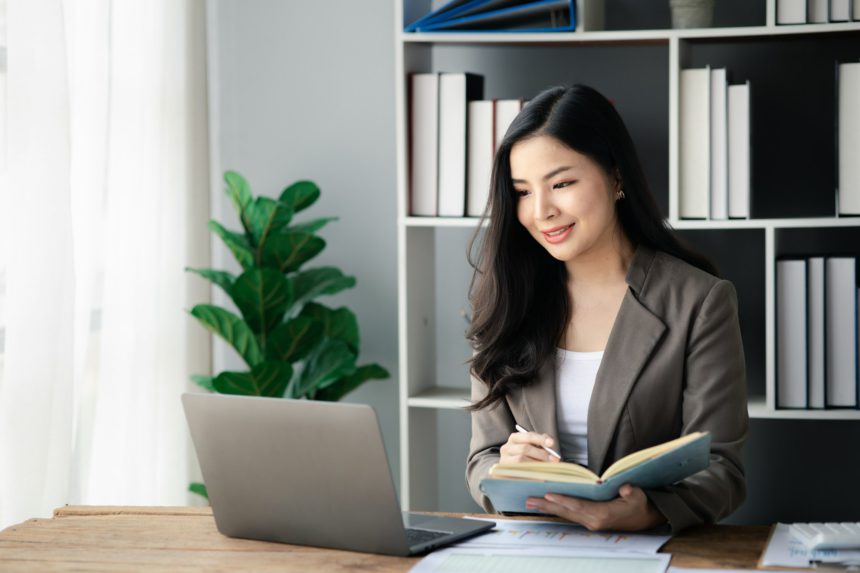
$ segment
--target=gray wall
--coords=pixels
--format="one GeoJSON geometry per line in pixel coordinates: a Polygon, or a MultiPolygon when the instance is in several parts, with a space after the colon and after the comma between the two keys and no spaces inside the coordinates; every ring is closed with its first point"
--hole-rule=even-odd
{"type": "MultiPolygon", "coordinates": [[[[318,262],[336,265],[358,278],[358,287],[331,302],[349,305],[358,315],[363,340],[362,359],[382,363],[395,377],[386,381],[373,381],[348,398],[352,401],[370,403],[377,409],[396,478],[399,469],[397,404],[396,259],[393,8],[391,0],[334,0],[327,2],[284,0],[210,0],[217,11],[214,42],[218,74],[216,101],[221,169],[235,168],[247,176],[256,192],[276,195],[286,184],[302,177],[317,181],[324,193],[312,213],[342,218],[322,232],[329,244],[318,262]]],[[[860,481],[859,422],[757,420],[753,422],[745,456],[750,496],[732,522],[761,523],[779,520],[860,520],[860,497],[852,489],[860,481]]],[[[438,355],[440,380],[448,384],[466,384],[464,361],[468,358],[468,347],[462,339],[469,271],[465,261],[465,243],[470,233],[460,229],[437,230],[438,355]]],[[[627,47],[597,50],[594,55],[621,61],[634,49],[638,58],[652,58],[649,71],[656,86],[657,132],[640,121],[652,116],[637,110],[637,94],[628,98],[620,86],[627,78],[604,72],[602,81],[619,96],[619,109],[632,112],[631,131],[645,154],[657,153],[649,174],[663,208],[666,202],[667,142],[647,139],[666,136],[667,90],[666,48],[654,46],[640,49],[627,47]]],[[[469,511],[475,508],[465,490],[462,471],[468,436],[468,418],[463,412],[441,412],[440,419],[440,509],[469,511]]],[[[491,69],[504,49],[471,50],[466,54],[454,47],[436,49],[436,65],[474,66],[491,69]],[[461,60],[463,54],[476,58],[468,63],[461,60]],[[489,64],[480,59],[487,51],[489,64]]],[[[577,47],[580,63],[569,75],[600,84],[581,57],[595,48],[577,47]]],[[[489,96],[511,97],[533,93],[507,93],[503,75],[490,76],[489,96]]],[[[529,49],[551,60],[567,55],[565,48],[538,48],[529,49]]],[[[223,199],[221,210],[230,212],[230,205],[223,199]]],[[[234,359],[221,348],[225,361],[234,359]]]]}
{"type": "MultiPolygon", "coordinates": [[[[399,472],[398,442],[396,233],[394,141],[393,12],[390,0],[319,2],[272,0],[210,0],[216,26],[210,30],[210,53],[217,68],[217,131],[221,170],[234,169],[245,175],[255,193],[277,196],[287,184],[299,179],[313,179],[323,192],[307,216],[339,216],[340,220],[320,231],[328,245],[313,265],[334,265],[357,278],[357,287],[324,302],[336,306],[347,305],[357,314],[362,340],[360,362],[379,362],[391,372],[392,379],[368,382],[347,400],[372,404],[378,413],[395,478],[399,472]]],[[[222,195],[222,212],[233,214],[228,200],[222,195]]],[[[228,366],[236,359],[219,346],[228,366]]]]}

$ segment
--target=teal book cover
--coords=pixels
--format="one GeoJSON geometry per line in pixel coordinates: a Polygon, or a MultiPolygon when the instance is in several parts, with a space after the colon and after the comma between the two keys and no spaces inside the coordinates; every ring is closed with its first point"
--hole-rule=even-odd
{"type": "Polygon", "coordinates": [[[467,1],[453,0],[441,8],[426,15],[405,27],[404,32],[467,31],[500,32],[555,32],[574,31],[576,27],[575,4],[572,0],[473,0],[467,1]]]}
{"type": "MultiPolygon", "coordinates": [[[[677,447],[652,457],[603,479],[594,479],[589,484],[583,481],[571,482],[516,478],[512,479],[487,478],[481,481],[480,489],[490,500],[496,510],[500,512],[537,513],[526,508],[526,500],[530,497],[542,497],[549,492],[597,501],[607,501],[616,497],[621,486],[628,483],[646,489],[666,487],[707,468],[710,462],[710,450],[711,438],[709,433],[702,433],[677,447]]],[[[508,469],[515,464],[507,464],[508,469]]],[[[628,457],[637,456],[637,452],[628,457]]],[[[611,473],[612,466],[606,472],[611,473]]]]}

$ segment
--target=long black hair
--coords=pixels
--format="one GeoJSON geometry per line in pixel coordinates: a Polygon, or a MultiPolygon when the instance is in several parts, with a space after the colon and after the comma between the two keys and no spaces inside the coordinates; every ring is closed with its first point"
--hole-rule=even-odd
{"type": "Polygon", "coordinates": [[[470,246],[470,259],[474,272],[469,293],[473,316],[467,335],[475,352],[471,362],[471,374],[488,385],[488,394],[470,408],[476,410],[498,403],[511,389],[532,383],[545,363],[553,356],[571,315],[567,287],[567,271],[564,263],[554,259],[517,220],[517,199],[510,172],[510,150],[517,142],[540,135],[552,136],[572,149],[589,157],[621,182],[625,197],[615,202],[619,224],[633,246],[643,245],[668,253],[712,274],[718,274],[714,265],[701,255],[684,246],[664,221],[650,192],[630,135],[615,108],[603,95],[586,85],[546,89],[528,103],[513,121],[499,147],[494,160],[490,197],[484,219],[489,219],[474,261],[471,256],[478,240],[477,232],[470,246]]]}

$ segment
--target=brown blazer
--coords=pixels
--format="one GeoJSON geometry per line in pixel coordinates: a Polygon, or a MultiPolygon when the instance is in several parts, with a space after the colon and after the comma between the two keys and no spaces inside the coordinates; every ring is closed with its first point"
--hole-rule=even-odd
{"type": "MultiPolygon", "coordinates": [[[[744,358],[738,319],[736,293],[732,284],[702,271],[670,255],[639,246],[625,278],[629,286],[608,339],[588,410],[588,466],[598,474],[624,455],[696,431],[712,432],[711,461],[709,468],[665,489],[646,490],[646,495],[663,514],[675,532],[694,524],[716,521],[730,514],[744,501],[746,489],[741,451],[749,428],[744,358]]],[[[517,423],[533,431],[549,434],[558,443],[554,364],[547,365],[534,383],[510,392],[504,402],[472,414],[472,436],[465,475],[472,495],[487,511],[494,511],[490,501],[480,493],[479,484],[499,457],[499,450],[517,423]]],[[[487,393],[485,384],[472,380],[472,400],[477,401],[487,393]]]]}

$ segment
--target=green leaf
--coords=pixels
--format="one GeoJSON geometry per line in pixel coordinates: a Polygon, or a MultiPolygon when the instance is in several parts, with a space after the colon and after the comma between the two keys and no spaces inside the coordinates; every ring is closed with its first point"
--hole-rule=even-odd
{"type": "Polygon", "coordinates": [[[206,487],[203,483],[197,482],[192,482],[187,489],[191,492],[199,495],[207,499],[208,499],[208,493],[206,487]]]}
{"type": "Polygon", "coordinates": [[[231,251],[236,259],[245,271],[254,266],[254,256],[253,251],[245,236],[228,230],[221,225],[217,221],[211,220],[207,226],[220,237],[231,251]]]}
{"type": "Polygon", "coordinates": [[[321,323],[326,337],[342,340],[353,352],[357,356],[359,349],[359,331],[356,315],[346,307],[341,307],[335,310],[317,303],[309,302],[304,307],[299,315],[313,318],[321,323]]]}
{"type": "Polygon", "coordinates": [[[325,241],[321,238],[308,233],[300,233],[289,232],[269,237],[262,250],[262,265],[277,269],[284,273],[296,271],[301,265],[321,252],[325,246],[325,241]]]}
{"type": "Polygon", "coordinates": [[[268,237],[287,227],[293,215],[292,209],[286,204],[267,197],[258,197],[248,209],[251,233],[259,250],[264,246],[268,237]]]}
{"type": "Polygon", "coordinates": [[[347,394],[351,392],[368,380],[373,379],[385,379],[390,377],[389,372],[385,369],[377,364],[371,364],[358,367],[354,373],[341,378],[334,383],[318,392],[315,397],[316,400],[333,401],[338,401],[347,394]]]}
{"type": "Polygon", "coordinates": [[[329,386],[342,377],[352,374],[356,369],[354,356],[344,342],[332,339],[325,339],[305,365],[298,382],[296,397],[311,395],[329,386]]]}
{"type": "Polygon", "coordinates": [[[212,392],[216,391],[213,385],[213,378],[209,376],[199,375],[192,375],[191,378],[193,382],[202,388],[212,392]]]}
{"type": "Polygon", "coordinates": [[[209,269],[199,269],[188,267],[186,267],[186,271],[194,273],[208,280],[222,288],[225,292],[229,292],[229,290],[235,280],[235,276],[228,272],[209,269]]]}
{"type": "Polygon", "coordinates": [[[303,180],[295,182],[284,190],[280,196],[279,200],[291,207],[295,213],[303,210],[313,204],[320,197],[320,191],[317,185],[310,181],[303,180]]]}
{"type": "Polygon", "coordinates": [[[228,293],[253,331],[264,335],[262,338],[265,342],[265,335],[273,329],[282,321],[285,312],[292,302],[292,283],[281,273],[272,269],[253,269],[246,271],[235,280],[228,293]]]}
{"type": "Polygon", "coordinates": [[[301,223],[288,227],[287,230],[290,231],[310,233],[314,233],[330,222],[338,220],[338,217],[328,217],[324,218],[318,218],[307,222],[301,223]]]}
{"type": "Polygon", "coordinates": [[[227,184],[227,191],[231,199],[245,229],[250,234],[251,228],[249,217],[249,208],[252,204],[253,198],[248,184],[242,175],[234,171],[226,171],[224,175],[224,179],[227,184]]]}
{"type": "Polygon", "coordinates": [[[199,304],[192,308],[191,313],[209,330],[219,335],[239,353],[250,367],[257,365],[263,360],[262,353],[253,332],[248,324],[238,316],[222,308],[213,305],[199,304]]]}
{"type": "Polygon", "coordinates": [[[294,305],[300,305],[322,295],[331,295],[355,286],[356,282],[354,277],[345,275],[338,269],[334,267],[320,267],[318,268],[310,269],[297,273],[292,278],[293,283],[294,305]]]}
{"type": "Polygon", "coordinates": [[[293,374],[292,366],[286,362],[274,361],[266,361],[252,368],[251,372],[223,372],[214,378],[215,389],[222,394],[231,394],[251,396],[276,397],[282,397],[287,386],[293,374]]]}
{"type": "Polygon", "coordinates": [[[309,317],[298,317],[288,322],[283,324],[270,333],[267,343],[266,351],[269,358],[290,362],[295,362],[303,359],[323,340],[324,334],[322,323],[309,317]]]}

